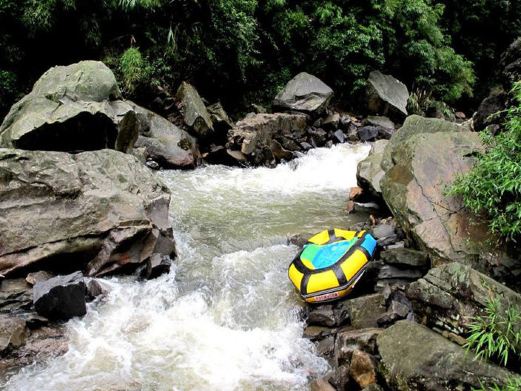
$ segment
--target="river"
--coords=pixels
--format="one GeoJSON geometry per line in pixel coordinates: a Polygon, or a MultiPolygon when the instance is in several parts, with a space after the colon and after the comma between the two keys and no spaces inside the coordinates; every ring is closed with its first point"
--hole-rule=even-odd
{"type": "Polygon", "coordinates": [[[64,356],[29,366],[10,378],[5,389],[18,391],[37,390],[61,391],[106,390],[184,391],[193,390],[308,390],[310,379],[328,372],[328,364],[315,353],[313,344],[302,337],[301,303],[286,277],[287,266],[298,250],[285,242],[288,234],[318,231],[331,226],[347,226],[366,216],[348,216],[343,211],[349,187],[356,185],[356,165],[368,152],[369,146],[341,144],[328,149],[318,148],[291,162],[272,169],[264,168],[247,169],[218,166],[202,167],[192,171],[165,171],[158,173],[172,191],[171,214],[179,255],[170,273],[152,281],[141,282],[129,277],[110,278],[106,281],[111,293],[102,300],[91,303],[84,318],[71,320],[66,324],[71,346],[64,356]]]}

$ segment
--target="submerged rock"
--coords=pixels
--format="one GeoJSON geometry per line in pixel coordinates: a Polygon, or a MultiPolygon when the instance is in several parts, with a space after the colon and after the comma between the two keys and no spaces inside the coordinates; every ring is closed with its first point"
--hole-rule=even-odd
{"type": "Polygon", "coordinates": [[[273,104],[274,107],[292,110],[301,111],[308,113],[321,113],[326,109],[333,94],[333,90],[319,79],[312,75],[302,72],[289,81],[285,87],[275,98],[273,104]]]}
{"type": "Polygon", "coordinates": [[[152,173],[132,156],[115,151],[107,150],[80,153],[75,155],[59,152],[47,152],[0,149],[0,244],[0,273],[5,275],[36,264],[64,272],[83,269],[90,275],[100,275],[144,262],[154,254],[170,255],[174,250],[173,234],[168,219],[169,191],[152,173]]]}
{"type": "Polygon", "coordinates": [[[49,69],[35,84],[31,92],[13,106],[0,127],[0,146],[30,150],[67,151],[72,152],[110,148],[126,152],[131,150],[138,135],[135,116],[130,106],[121,100],[121,95],[113,72],[101,62],[93,61],[84,61],[68,66],[59,66],[49,69]]]}
{"type": "Polygon", "coordinates": [[[37,282],[33,288],[33,301],[37,313],[51,320],[66,320],[78,316],[82,316],[86,314],[86,298],[87,288],[81,272],[77,272],[66,276],[58,276],[42,282],[37,282]]]}
{"type": "Polygon", "coordinates": [[[383,74],[377,70],[370,73],[368,80],[368,93],[369,97],[368,102],[368,107],[371,112],[381,114],[387,114],[389,110],[396,110],[404,115],[408,114],[406,108],[409,96],[408,88],[401,82],[392,76],[383,74]]]}
{"type": "Polygon", "coordinates": [[[192,129],[196,136],[203,138],[208,137],[213,131],[213,123],[209,113],[205,105],[197,91],[192,85],[186,82],[182,82],[177,92],[176,97],[181,102],[181,110],[183,114],[184,121],[187,126],[192,129]]]}
{"type": "Polygon", "coordinates": [[[504,369],[480,360],[476,360],[461,347],[449,341],[440,335],[419,324],[409,321],[400,321],[382,332],[377,338],[377,342],[385,377],[389,385],[398,391],[435,390],[454,390],[469,389],[492,383],[503,384],[512,374],[504,369]]]}

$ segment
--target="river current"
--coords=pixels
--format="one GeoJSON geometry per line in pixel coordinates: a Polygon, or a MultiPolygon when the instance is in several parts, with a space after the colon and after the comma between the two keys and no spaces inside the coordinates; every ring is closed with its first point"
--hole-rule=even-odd
{"type": "Polygon", "coordinates": [[[14,391],[41,390],[50,391],[103,390],[156,391],[308,390],[310,379],[327,373],[328,364],[316,354],[313,344],[302,337],[301,303],[287,277],[287,267],[299,249],[287,243],[287,234],[311,232],[334,226],[345,227],[366,216],[348,216],[344,211],[348,189],[356,184],[356,165],[368,152],[369,146],[343,144],[328,148],[315,149],[289,163],[273,168],[232,168],[218,165],[202,167],[192,171],[163,171],[158,174],[172,191],[171,216],[179,255],[170,273],[152,281],[141,282],[129,277],[115,277],[105,281],[110,288],[109,296],[90,304],[85,318],[68,321],[67,327],[70,343],[69,351],[63,356],[26,367],[10,378],[5,388],[14,391]]]}

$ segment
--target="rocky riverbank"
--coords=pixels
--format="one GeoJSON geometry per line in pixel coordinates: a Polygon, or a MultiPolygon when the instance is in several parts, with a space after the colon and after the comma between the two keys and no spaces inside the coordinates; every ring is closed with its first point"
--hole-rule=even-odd
{"type": "MultiPolygon", "coordinates": [[[[31,92],[14,105],[0,127],[0,310],[0,374],[5,377],[28,364],[66,353],[68,344],[63,322],[86,314],[90,300],[103,301],[109,289],[101,277],[122,273],[149,280],[169,271],[177,253],[169,213],[171,193],[153,171],[165,168],[189,169],[204,164],[218,164],[274,167],[314,148],[349,142],[372,142],[372,152],[358,167],[359,187],[351,189],[346,212],[369,211],[372,219],[354,228],[371,230],[378,241],[378,253],[356,295],[338,303],[306,308],[306,337],[316,344],[318,352],[329,361],[332,371],[327,377],[315,381],[313,387],[322,390],[364,389],[368,390],[467,389],[483,382],[501,384],[511,373],[492,364],[472,360],[463,349],[471,317],[481,313],[492,293],[508,303],[521,304],[516,282],[521,266],[517,258],[490,244],[487,228],[466,212],[458,199],[446,196],[444,189],[460,174],[471,168],[475,154],[484,148],[470,121],[449,122],[442,119],[407,116],[408,89],[392,76],[373,71],[368,79],[367,106],[371,115],[360,117],[330,107],[333,91],[319,79],[306,73],[297,74],[276,97],[271,111],[258,107],[234,124],[220,103],[207,104],[191,84],[183,82],[174,97],[166,93],[153,103],[160,115],[123,98],[112,72],[101,62],[88,61],[49,69],[37,82],[31,92]]],[[[303,237],[291,239],[297,245],[303,237]]]]}

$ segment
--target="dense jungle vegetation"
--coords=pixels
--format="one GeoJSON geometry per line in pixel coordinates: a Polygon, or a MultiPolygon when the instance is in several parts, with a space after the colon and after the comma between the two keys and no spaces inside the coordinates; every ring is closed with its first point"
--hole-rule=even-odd
{"type": "Polygon", "coordinates": [[[298,71],[304,70],[316,75],[332,86],[345,105],[353,106],[369,71],[377,69],[390,73],[402,80],[419,95],[471,108],[485,94],[494,77],[494,67],[501,53],[521,31],[521,7],[518,1],[500,0],[334,0],[317,2],[312,0],[0,0],[0,113],[4,114],[17,97],[28,90],[37,77],[50,66],[74,62],[83,59],[102,59],[115,70],[126,93],[141,102],[153,96],[155,86],[173,90],[181,80],[190,80],[209,98],[217,97],[235,108],[254,100],[261,101],[272,97],[274,92],[298,71]]]}

